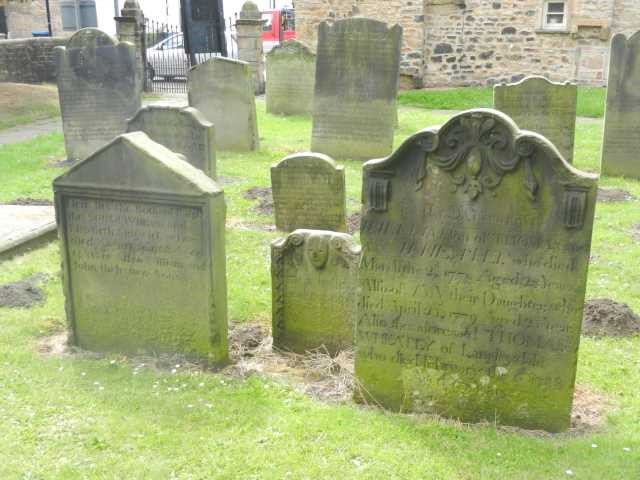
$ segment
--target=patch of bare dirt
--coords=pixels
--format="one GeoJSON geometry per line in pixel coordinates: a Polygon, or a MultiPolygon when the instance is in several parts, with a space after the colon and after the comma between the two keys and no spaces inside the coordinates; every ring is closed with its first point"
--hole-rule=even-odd
{"type": "Polygon", "coordinates": [[[250,230],[268,232],[272,232],[276,231],[275,225],[271,224],[267,224],[255,222],[246,222],[238,218],[233,218],[227,218],[227,226],[235,229],[244,230],[250,230]]]}
{"type": "Polygon", "coordinates": [[[245,180],[241,177],[223,176],[219,176],[216,181],[222,185],[227,185],[239,183],[245,180]]]}
{"type": "Polygon", "coordinates": [[[348,216],[347,221],[347,229],[348,233],[352,235],[356,233],[360,230],[361,218],[361,212],[355,212],[348,216]]]}
{"type": "Polygon", "coordinates": [[[632,200],[635,198],[631,193],[625,190],[617,188],[598,188],[597,199],[600,202],[606,203],[621,202],[632,200]]]}
{"type": "Polygon", "coordinates": [[[631,231],[632,238],[637,242],[640,242],[640,223],[636,223],[638,224],[633,225],[631,231]]]}
{"type": "Polygon", "coordinates": [[[76,159],[65,159],[50,163],[51,168],[64,168],[71,167],[78,163],[80,161],[76,159]]]}
{"type": "Polygon", "coordinates": [[[53,202],[47,199],[34,199],[27,197],[21,197],[11,201],[4,204],[8,205],[31,206],[49,206],[53,205],[53,202]]]}
{"type": "Polygon", "coordinates": [[[272,189],[269,187],[252,187],[243,194],[244,198],[257,201],[259,203],[252,209],[257,213],[261,215],[272,216],[274,212],[274,204],[272,194],[272,189]]]}
{"type": "Polygon", "coordinates": [[[46,278],[44,274],[37,274],[23,280],[16,282],[0,286],[0,307],[19,308],[29,308],[39,304],[43,303],[46,297],[45,292],[39,288],[39,284],[46,278]]]}
{"type": "Polygon", "coordinates": [[[640,333],[640,317],[633,312],[626,304],[620,303],[610,299],[591,299],[586,302],[583,315],[582,334],[589,336],[602,337],[602,336],[615,337],[622,337],[634,335],[640,333]]]}
{"type": "Polygon", "coordinates": [[[70,353],[70,348],[68,344],[68,335],[66,331],[62,333],[57,333],[51,336],[45,337],[38,343],[38,352],[43,355],[59,357],[70,353]]]}

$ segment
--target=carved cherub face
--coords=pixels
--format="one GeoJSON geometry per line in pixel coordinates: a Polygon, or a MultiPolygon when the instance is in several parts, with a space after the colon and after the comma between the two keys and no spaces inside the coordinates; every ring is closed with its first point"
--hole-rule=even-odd
{"type": "Polygon", "coordinates": [[[310,262],[316,269],[320,269],[324,267],[328,258],[328,239],[322,236],[312,235],[307,239],[307,254],[310,262]]]}

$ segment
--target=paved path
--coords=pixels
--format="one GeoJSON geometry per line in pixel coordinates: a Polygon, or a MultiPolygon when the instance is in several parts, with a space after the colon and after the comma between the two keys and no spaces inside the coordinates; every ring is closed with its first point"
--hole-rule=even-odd
{"type": "Polygon", "coordinates": [[[0,145],[7,144],[16,143],[32,139],[40,135],[42,135],[57,132],[62,132],[61,118],[55,118],[53,119],[41,120],[25,125],[14,127],[8,129],[0,130],[0,145]]]}
{"type": "Polygon", "coordinates": [[[56,226],[54,206],[32,206],[10,205],[0,205],[0,259],[13,255],[17,250],[36,244],[40,241],[50,237],[55,236],[56,226]]]}

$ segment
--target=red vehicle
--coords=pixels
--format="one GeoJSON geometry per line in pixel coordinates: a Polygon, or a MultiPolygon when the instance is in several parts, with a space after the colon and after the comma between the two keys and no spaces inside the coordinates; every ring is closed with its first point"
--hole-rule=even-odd
{"type": "Polygon", "coordinates": [[[274,46],[279,44],[284,41],[296,38],[295,25],[295,11],[291,8],[283,8],[279,10],[267,10],[262,12],[263,26],[263,31],[262,36],[265,53],[270,51],[274,46]]]}

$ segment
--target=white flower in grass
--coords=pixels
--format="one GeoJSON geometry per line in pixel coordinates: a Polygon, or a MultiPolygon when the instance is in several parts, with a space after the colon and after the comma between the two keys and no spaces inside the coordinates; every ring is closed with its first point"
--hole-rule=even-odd
{"type": "Polygon", "coordinates": [[[574,472],[570,469],[568,469],[565,471],[566,475],[571,476],[575,475],[574,474],[574,472]]]}
{"type": "Polygon", "coordinates": [[[631,448],[627,447],[625,447],[624,446],[623,451],[627,452],[631,452],[631,448]]]}
{"type": "Polygon", "coordinates": [[[171,373],[174,374],[177,372],[177,368],[176,370],[175,368],[171,370],[171,373]]]}
{"type": "Polygon", "coordinates": [[[192,409],[193,407],[193,405],[192,404],[188,404],[187,407],[188,409],[192,409]]]}
{"type": "Polygon", "coordinates": [[[213,404],[209,403],[208,402],[205,406],[209,409],[212,409],[213,408],[213,404]]]}
{"type": "Polygon", "coordinates": [[[499,452],[495,455],[497,455],[497,457],[501,457],[502,455],[503,454],[499,452]]]}
{"type": "Polygon", "coordinates": [[[200,382],[198,386],[200,387],[204,387],[205,385],[205,383],[204,382],[200,382]]]}
{"type": "Polygon", "coordinates": [[[81,372],[81,376],[84,377],[86,376],[86,372],[81,372]]]}
{"type": "Polygon", "coordinates": [[[598,445],[594,443],[595,444],[591,444],[591,448],[598,448],[598,445]]]}
{"type": "Polygon", "coordinates": [[[116,360],[111,360],[110,363],[112,365],[114,365],[116,362],[116,360]]]}

